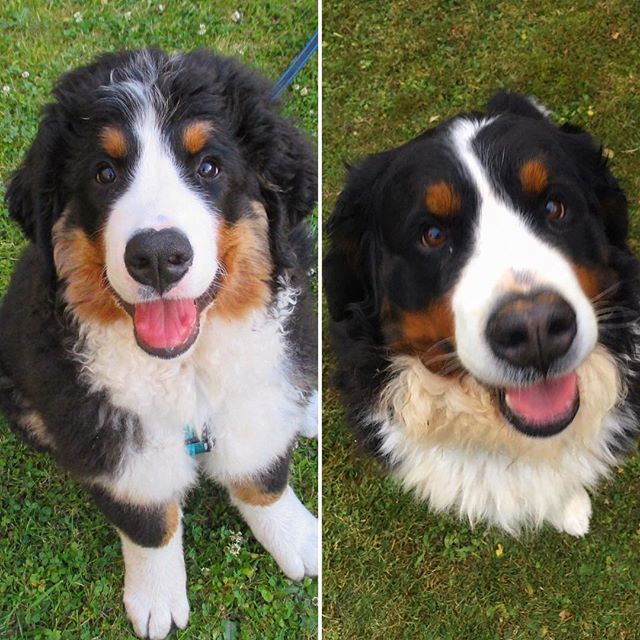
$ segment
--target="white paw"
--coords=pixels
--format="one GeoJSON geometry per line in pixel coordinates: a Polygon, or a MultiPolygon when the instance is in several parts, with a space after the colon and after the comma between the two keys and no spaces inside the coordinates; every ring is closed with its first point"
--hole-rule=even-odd
{"type": "Polygon", "coordinates": [[[274,558],[287,577],[299,581],[305,576],[316,576],[318,572],[318,521],[301,503],[291,488],[287,487],[280,499],[271,505],[263,507],[246,504],[234,499],[234,502],[247,522],[256,538],[274,558]]]}
{"type": "Polygon", "coordinates": [[[318,392],[314,391],[310,397],[308,402],[300,429],[300,433],[304,436],[310,438],[318,438],[318,392]]]}
{"type": "Polygon", "coordinates": [[[122,535],[125,574],[124,605],[137,637],[153,640],[162,640],[170,633],[173,624],[182,630],[188,625],[189,607],[186,590],[186,574],[182,552],[181,527],[166,547],[156,548],[139,547],[122,535]]]}
{"type": "Polygon", "coordinates": [[[577,537],[582,537],[588,533],[592,509],[590,497],[586,491],[582,490],[581,492],[575,494],[569,499],[564,508],[559,529],[560,530],[577,537]]]}

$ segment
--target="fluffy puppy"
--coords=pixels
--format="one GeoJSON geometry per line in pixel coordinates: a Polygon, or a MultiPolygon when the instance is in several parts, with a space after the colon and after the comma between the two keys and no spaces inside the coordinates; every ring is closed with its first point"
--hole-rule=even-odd
{"type": "Polygon", "coordinates": [[[314,252],[304,219],[316,201],[316,163],[311,147],[271,101],[271,85],[237,62],[202,51],[172,57],[156,49],[107,55],[62,77],[44,111],[37,137],[10,183],[7,195],[9,211],[31,241],[18,262],[0,312],[1,403],[11,425],[35,446],[45,450],[88,487],[97,504],[121,535],[125,566],[124,603],[137,635],[164,639],[173,624],[185,628],[189,611],[182,546],[181,506],[201,472],[227,487],[233,501],[259,540],[292,580],[316,574],[317,523],[287,484],[290,453],[299,431],[314,432],[316,397],[316,321],[306,273],[314,252]]]}
{"type": "Polygon", "coordinates": [[[331,318],[331,332],[338,363],[338,382],[359,438],[402,483],[438,510],[453,510],[472,522],[484,520],[515,534],[523,525],[540,526],[545,520],[561,531],[579,536],[587,533],[592,509],[588,493],[630,447],[638,429],[639,403],[638,374],[639,264],[627,246],[627,201],[592,137],[574,126],[554,126],[547,110],[525,96],[503,92],[494,95],[485,112],[458,115],[397,149],[371,156],[351,171],[328,224],[331,247],[323,270],[331,318]]]}

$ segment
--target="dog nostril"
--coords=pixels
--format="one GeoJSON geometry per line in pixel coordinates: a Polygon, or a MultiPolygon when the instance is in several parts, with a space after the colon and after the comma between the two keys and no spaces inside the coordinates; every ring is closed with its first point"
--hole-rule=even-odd
{"type": "Polygon", "coordinates": [[[131,259],[131,263],[133,267],[140,269],[142,269],[146,268],[150,266],[150,260],[144,257],[135,257],[131,259]]]}
{"type": "Polygon", "coordinates": [[[514,330],[509,333],[505,334],[503,341],[504,346],[517,346],[527,341],[528,335],[525,330],[514,330]]]}
{"type": "Polygon", "coordinates": [[[183,254],[172,254],[168,259],[168,263],[174,266],[180,266],[186,263],[189,259],[183,254]]]}
{"type": "Polygon", "coordinates": [[[570,319],[566,318],[558,318],[551,321],[548,326],[548,333],[553,336],[558,336],[563,334],[571,330],[571,323],[570,319]]]}

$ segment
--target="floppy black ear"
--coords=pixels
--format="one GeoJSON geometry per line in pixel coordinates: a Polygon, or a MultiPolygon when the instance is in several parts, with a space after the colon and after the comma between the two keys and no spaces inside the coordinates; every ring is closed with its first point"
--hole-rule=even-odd
{"type": "Polygon", "coordinates": [[[316,155],[308,141],[300,134],[290,121],[277,114],[274,104],[263,104],[262,119],[266,125],[265,129],[255,129],[255,137],[249,136],[253,149],[252,153],[259,179],[261,194],[265,204],[271,231],[270,235],[273,255],[277,265],[286,266],[290,265],[288,237],[289,231],[293,228],[311,212],[317,201],[317,168],[316,155]]]}
{"type": "Polygon", "coordinates": [[[291,121],[280,114],[280,103],[272,98],[272,84],[251,70],[228,58],[225,70],[221,72],[219,79],[225,78],[225,91],[235,123],[237,136],[242,143],[246,159],[253,167],[258,177],[261,195],[268,215],[273,255],[277,265],[287,266],[290,262],[288,254],[289,248],[286,239],[289,231],[311,212],[317,201],[317,167],[316,154],[312,146],[298,130],[291,121]]]}
{"type": "Polygon", "coordinates": [[[323,278],[330,315],[334,321],[342,321],[357,307],[367,315],[377,312],[379,308],[379,287],[376,275],[380,269],[380,249],[376,239],[375,221],[372,214],[375,206],[376,186],[388,164],[389,152],[368,157],[365,162],[350,171],[346,186],[340,195],[327,224],[328,237],[332,246],[323,262],[323,278]]]}
{"type": "Polygon", "coordinates": [[[45,109],[36,138],[27,153],[20,168],[14,172],[10,180],[6,195],[6,200],[10,216],[19,223],[26,236],[50,255],[52,251],[51,233],[54,222],[61,215],[63,206],[61,178],[64,155],[61,147],[62,143],[60,121],[55,105],[48,105],[45,109]]]}
{"type": "Polygon", "coordinates": [[[570,124],[565,124],[559,128],[562,133],[564,147],[574,160],[582,179],[594,193],[596,201],[592,203],[597,213],[601,217],[608,240],[614,246],[622,250],[629,251],[627,243],[629,225],[627,199],[618,182],[611,172],[601,146],[596,143],[592,136],[580,128],[570,124]]]}
{"type": "Polygon", "coordinates": [[[486,111],[488,115],[496,115],[502,113],[511,113],[526,117],[547,120],[550,112],[534,98],[526,95],[505,90],[501,90],[492,96],[487,105],[486,111]]]}

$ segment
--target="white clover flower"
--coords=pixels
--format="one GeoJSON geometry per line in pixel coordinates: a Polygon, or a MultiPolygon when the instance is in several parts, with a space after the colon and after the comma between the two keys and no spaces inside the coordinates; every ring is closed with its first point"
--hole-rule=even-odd
{"type": "Polygon", "coordinates": [[[294,83],[296,84],[293,84],[292,88],[296,91],[298,91],[300,89],[300,85],[298,83],[294,83]]]}
{"type": "Polygon", "coordinates": [[[74,21],[77,23],[81,23],[83,19],[82,13],[80,11],[76,11],[73,15],[74,21]]]}
{"type": "Polygon", "coordinates": [[[242,19],[242,13],[238,10],[237,10],[233,12],[231,16],[231,20],[235,23],[239,23],[242,19]]]}
{"type": "Polygon", "coordinates": [[[7,94],[11,91],[10,86],[5,84],[5,85],[2,86],[2,92],[6,94],[7,94]]]}
{"type": "Polygon", "coordinates": [[[26,79],[29,78],[30,75],[28,71],[24,70],[26,71],[21,72],[21,77],[26,79]]]}
{"type": "Polygon", "coordinates": [[[164,12],[165,8],[165,5],[163,4],[159,4],[157,8],[160,13],[164,12]]]}
{"type": "Polygon", "coordinates": [[[200,22],[198,30],[198,35],[205,35],[207,31],[207,28],[205,24],[200,22]]]}
{"type": "Polygon", "coordinates": [[[300,89],[300,95],[303,96],[307,96],[309,93],[309,89],[306,87],[302,87],[304,88],[300,89]]]}
{"type": "Polygon", "coordinates": [[[132,12],[130,11],[128,11],[124,13],[124,17],[126,20],[130,20],[132,16],[132,12]]]}

